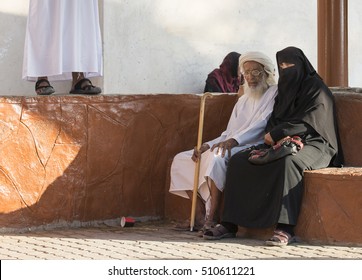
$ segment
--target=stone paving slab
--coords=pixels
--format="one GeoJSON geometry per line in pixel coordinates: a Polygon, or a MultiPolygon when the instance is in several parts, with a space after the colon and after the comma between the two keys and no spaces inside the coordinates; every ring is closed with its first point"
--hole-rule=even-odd
{"type": "Polygon", "coordinates": [[[123,228],[119,226],[103,226],[88,228],[71,228],[19,233],[0,234],[0,260],[7,260],[143,260],[267,260],[271,259],[290,260],[316,259],[321,260],[362,260],[362,247],[350,246],[334,246],[314,245],[300,242],[284,247],[275,247],[265,246],[263,240],[249,239],[239,237],[217,241],[208,241],[196,236],[196,233],[175,231],[172,224],[154,221],[138,223],[133,228],[123,228]]]}

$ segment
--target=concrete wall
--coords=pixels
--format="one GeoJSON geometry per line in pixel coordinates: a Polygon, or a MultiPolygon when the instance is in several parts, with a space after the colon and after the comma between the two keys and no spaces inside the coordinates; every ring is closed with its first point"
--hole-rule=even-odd
{"type": "MultiPolygon", "coordinates": [[[[20,97],[0,97],[0,232],[5,229],[30,227],[51,224],[57,226],[75,222],[115,219],[124,216],[142,217],[147,219],[164,217],[164,198],[170,184],[166,183],[168,168],[174,156],[179,152],[193,148],[197,141],[197,131],[200,102],[200,96],[193,94],[138,95],[60,96],[20,97]]],[[[205,108],[205,116],[203,140],[215,139],[225,128],[238,95],[224,94],[208,98],[205,108]]]]}
{"type": "Polygon", "coordinates": [[[225,1],[213,0],[188,0],[184,1],[170,0],[140,0],[136,1],[106,1],[104,8],[104,42],[120,42],[116,44],[105,45],[105,91],[111,93],[130,93],[135,92],[150,93],[171,92],[175,93],[190,92],[202,92],[206,76],[210,71],[219,65],[226,54],[231,51],[244,52],[250,50],[259,50],[265,52],[274,60],[276,51],[289,45],[297,45],[304,49],[310,58],[315,61],[317,56],[316,37],[316,1],[303,1],[301,5],[299,0],[287,1],[251,1],[229,0],[225,1]],[[113,69],[120,69],[116,73],[113,69]],[[298,6],[299,10],[294,9],[298,6]]]}
{"type": "MultiPolygon", "coordinates": [[[[153,93],[173,93],[202,92],[206,75],[214,68],[218,66],[227,52],[234,51],[244,52],[250,50],[264,51],[274,59],[276,51],[292,44],[303,49],[313,64],[317,67],[317,1],[283,0],[268,1],[264,0],[247,1],[243,0],[181,0],[99,0],[100,4],[104,51],[104,78],[96,81],[108,94],[153,93]]],[[[34,95],[33,83],[21,81],[22,60],[28,4],[28,0],[0,1],[0,95],[34,95]]],[[[350,86],[361,87],[362,55],[359,49],[359,39],[362,28],[359,12],[362,8],[362,2],[357,0],[349,0],[349,55],[350,86]]],[[[69,81],[54,84],[58,93],[68,93],[70,85],[69,81]]]]}
{"type": "MultiPolygon", "coordinates": [[[[196,144],[200,95],[189,94],[138,95],[60,96],[36,97],[0,97],[0,232],[20,231],[65,226],[76,226],[93,224],[97,221],[115,220],[122,216],[131,216],[146,220],[162,218],[175,220],[189,218],[191,208],[190,201],[169,193],[169,170],[172,159],[178,152],[190,149],[196,144]]],[[[305,242],[317,241],[325,244],[344,243],[362,244],[362,155],[359,145],[362,134],[362,125],[360,113],[362,109],[362,94],[354,92],[335,92],[339,128],[345,159],[345,168],[330,168],[306,172],[302,210],[296,232],[305,242]]],[[[206,99],[203,140],[215,139],[225,128],[237,96],[222,94],[206,99]]],[[[255,230],[244,229],[242,234],[269,237],[272,228],[255,230]]]]}

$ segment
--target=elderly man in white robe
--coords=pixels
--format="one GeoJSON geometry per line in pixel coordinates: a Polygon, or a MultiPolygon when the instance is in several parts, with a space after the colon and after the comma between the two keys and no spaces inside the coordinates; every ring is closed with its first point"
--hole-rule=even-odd
{"type": "Polygon", "coordinates": [[[38,95],[48,95],[56,92],[49,82],[56,81],[72,80],[70,93],[75,94],[97,94],[101,93],[101,89],[92,85],[91,81],[87,78],[93,77],[102,76],[102,45],[99,21],[98,0],[30,0],[25,40],[22,79],[30,81],[36,81],[35,90],[38,95]]]}
{"type": "MultiPolygon", "coordinates": [[[[200,166],[200,173],[198,191],[198,200],[197,204],[194,230],[198,230],[201,237],[206,229],[207,230],[216,225],[220,217],[220,211],[221,195],[224,188],[227,165],[229,158],[236,153],[247,148],[264,142],[264,129],[273,109],[274,99],[277,93],[277,88],[274,76],[275,71],[273,63],[270,58],[260,52],[248,52],[240,56],[239,61],[239,72],[244,76],[245,82],[243,86],[244,93],[238,100],[234,107],[226,129],[219,137],[213,140],[203,143],[199,150],[195,149],[179,153],[174,157],[171,168],[171,182],[169,191],[174,194],[187,198],[192,198],[194,179],[195,162],[201,159],[200,166]]],[[[186,225],[178,225],[175,229],[184,230],[191,229],[186,225]]]]}

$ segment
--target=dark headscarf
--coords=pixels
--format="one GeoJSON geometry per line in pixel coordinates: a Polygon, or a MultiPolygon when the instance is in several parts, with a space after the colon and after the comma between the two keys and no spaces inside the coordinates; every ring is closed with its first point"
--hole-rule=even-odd
{"type": "MultiPolygon", "coordinates": [[[[282,70],[279,66],[278,94],[275,100],[275,103],[271,117],[268,122],[266,131],[271,131],[286,122],[293,123],[305,123],[309,125],[333,147],[338,152],[340,147],[339,142],[334,99],[332,93],[322,80],[300,48],[289,47],[279,51],[276,55],[278,66],[284,62],[296,65],[282,70]]],[[[342,160],[342,156],[337,156],[334,162],[339,165],[342,160]]]]}
{"type": "Polygon", "coordinates": [[[230,52],[224,59],[219,68],[213,70],[208,76],[204,92],[220,92],[231,93],[238,92],[240,81],[238,77],[238,65],[240,54],[236,52],[230,52]]]}

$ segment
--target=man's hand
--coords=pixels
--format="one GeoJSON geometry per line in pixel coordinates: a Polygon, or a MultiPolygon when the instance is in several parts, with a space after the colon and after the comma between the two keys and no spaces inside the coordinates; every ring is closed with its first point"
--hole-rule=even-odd
{"type": "Polygon", "coordinates": [[[198,151],[197,147],[194,147],[194,151],[193,154],[191,158],[194,162],[197,162],[199,159],[202,153],[209,149],[210,148],[208,144],[202,144],[199,150],[198,151]]]}
{"type": "Polygon", "coordinates": [[[228,156],[230,159],[231,155],[231,149],[236,146],[238,145],[238,143],[235,139],[231,138],[227,140],[222,142],[217,143],[212,146],[211,151],[213,151],[216,147],[218,155],[221,149],[221,156],[224,157],[227,150],[228,152],[228,156]]]}

